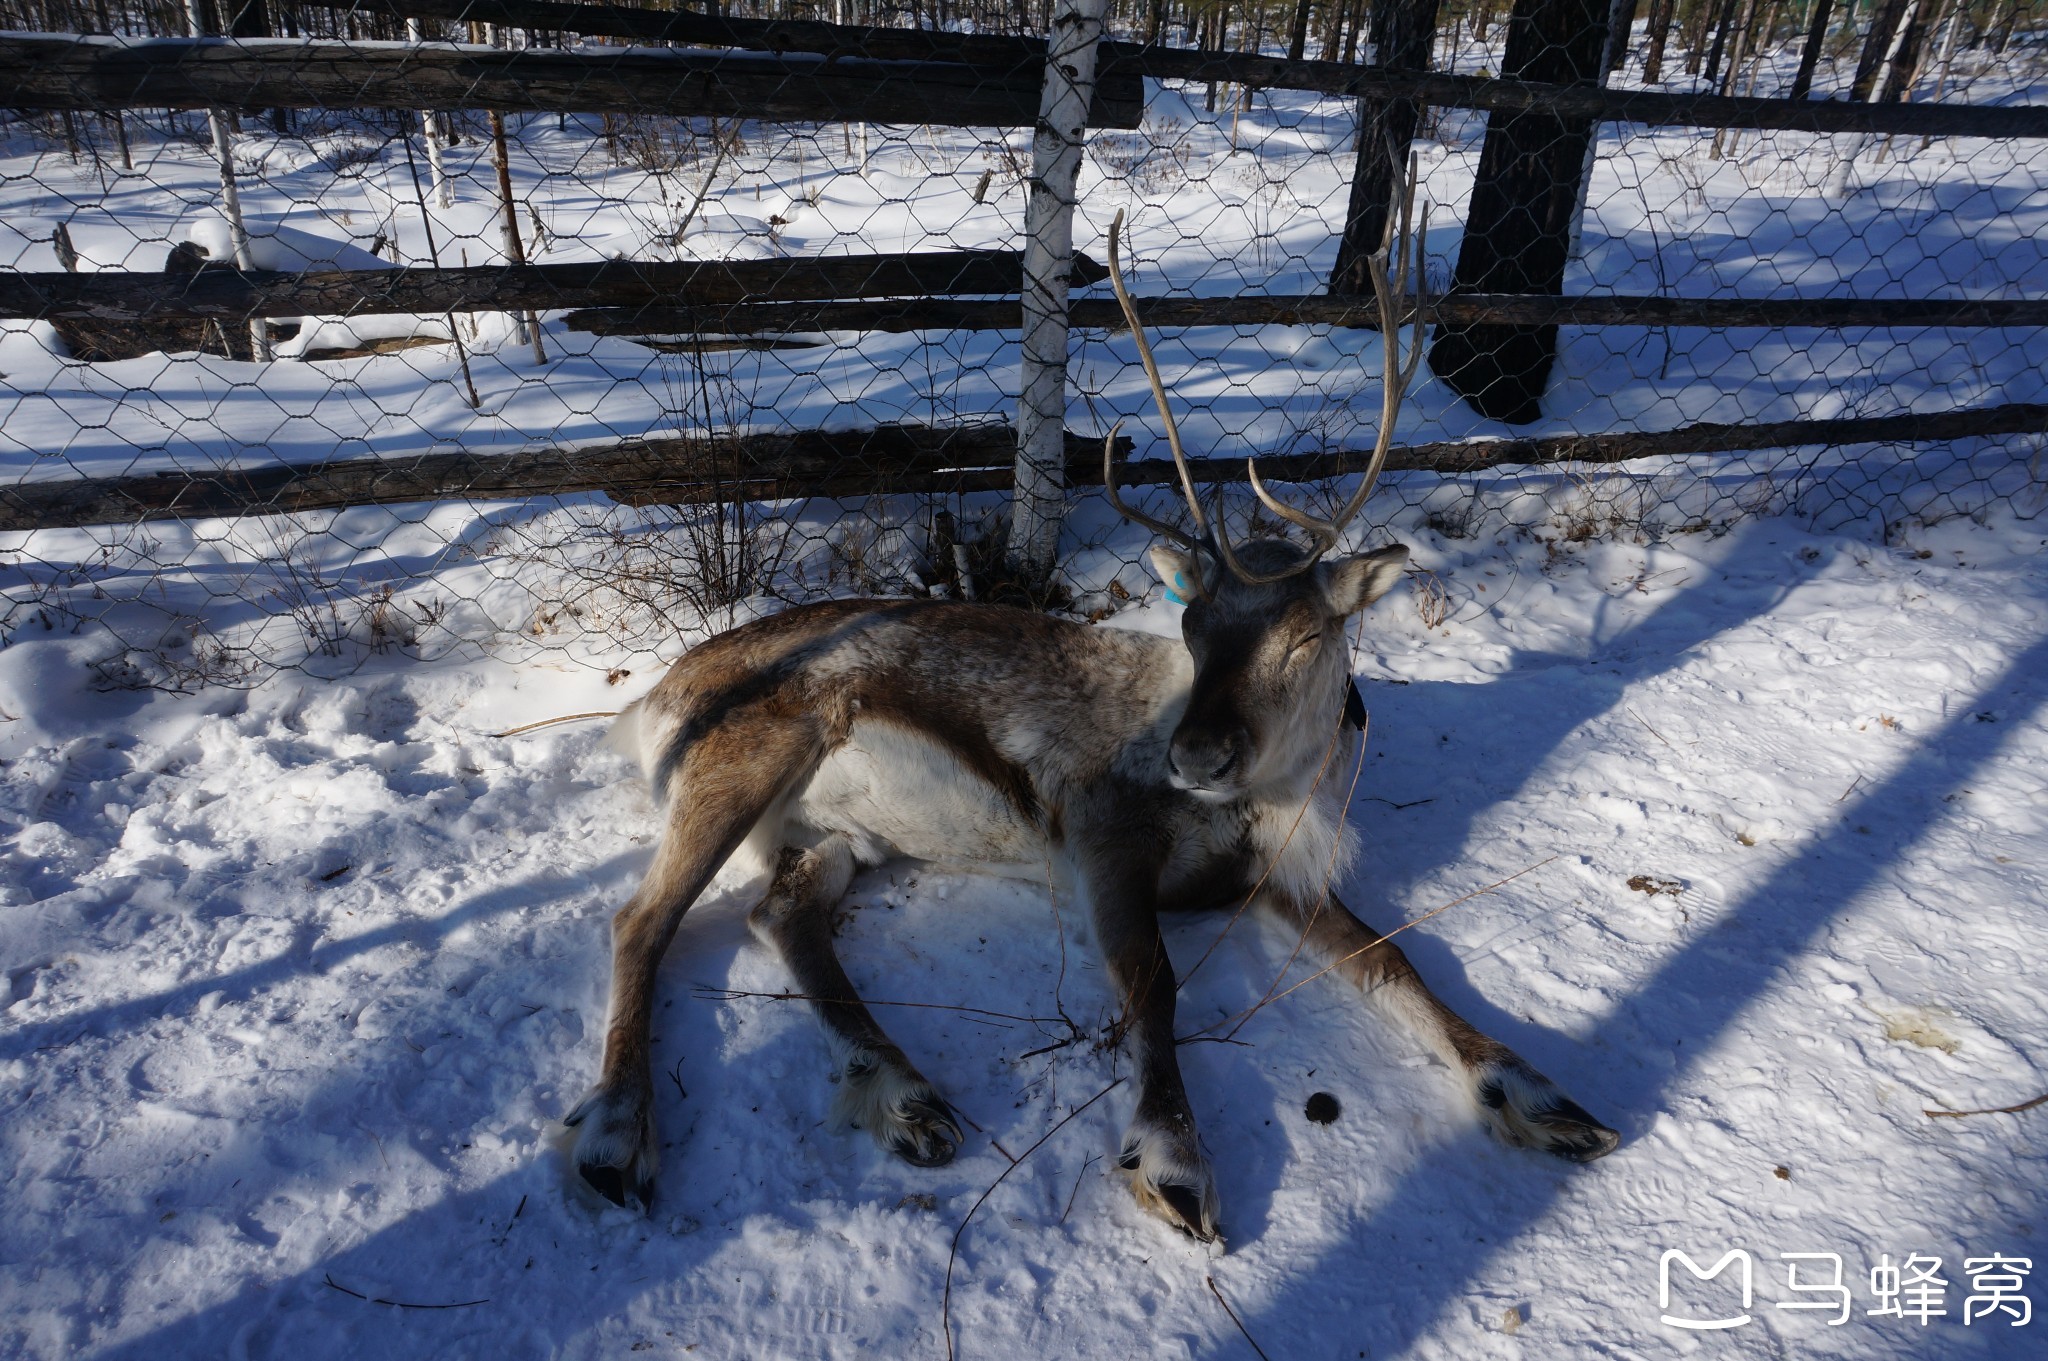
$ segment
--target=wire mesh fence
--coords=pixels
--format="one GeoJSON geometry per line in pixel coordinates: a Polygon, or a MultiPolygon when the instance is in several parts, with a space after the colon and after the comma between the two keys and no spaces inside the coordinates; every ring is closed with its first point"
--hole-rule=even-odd
{"type": "MultiPolygon", "coordinates": [[[[1,573],[8,641],[59,633],[94,639],[97,684],[187,687],[456,651],[622,665],[781,601],[837,593],[990,595],[1003,580],[1019,390],[1019,301],[1049,5],[764,6],[754,15],[473,0],[194,5],[9,5],[0,16],[21,104],[0,134],[0,263],[16,299],[0,328],[1,573]]],[[[2042,506],[2048,153],[2031,128],[2048,34],[2013,0],[1650,2],[1284,3],[1144,4],[1112,9],[1074,206],[1065,519],[1054,600],[1095,619],[1155,590],[1138,537],[1100,503],[1101,436],[1122,421],[1134,481],[1163,482],[1150,389],[1100,268],[1111,218],[1126,215],[1126,260],[1188,448],[1232,516],[1253,518],[1242,459],[1255,455],[1311,498],[1342,488],[1378,435],[1382,351],[1358,262],[1378,238],[1404,147],[1416,160],[1434,330],[1363,538],[1533,533],[1560,541],[1717,531],[1755,513],[1793,513],[1837,529],[2042,506]],[[1841,121],[1849,105],[1890,111],[1892,132],[1841,121]],[[2012,117],[1959,136],[1942,111],[2012,117]]]]}

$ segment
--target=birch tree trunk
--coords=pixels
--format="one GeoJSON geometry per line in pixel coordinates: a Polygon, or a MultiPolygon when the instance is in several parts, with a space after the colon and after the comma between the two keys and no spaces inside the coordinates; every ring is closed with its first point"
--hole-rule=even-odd
{"type": "MultiPolygon", "coordinates": [[[[231,112],[218,107],[208,108],[208,118],[219,170],[223,212],[229,226],[230,240],[237,270],[250,271],[255,267],[241,207],[233,160],[231,112]]],[[[267,326],[260,318],[249,321],[252,356],[256,362],[266,362],[272,357],[267,326]]],[[[187,0],[187,11],[192,37],[206,37],[206,22],[201,0],[187,0]]]]}
{"type": "Polygon", "coordinates": [[[1022,352],[1015,487],[1008,552],[1012,568],[1032,583],[1045,581],[1055,564],[1065,504],[1064,439],[1069,332],[1067,307],[1073,256],[1073,221],[1087,115],[1094,91],[1098,48],[1110,0],[1059,0],[1052,19],[1040,114],[1033,140],[1033,164],[1026,209],[1022,293],[1022,352]]]}

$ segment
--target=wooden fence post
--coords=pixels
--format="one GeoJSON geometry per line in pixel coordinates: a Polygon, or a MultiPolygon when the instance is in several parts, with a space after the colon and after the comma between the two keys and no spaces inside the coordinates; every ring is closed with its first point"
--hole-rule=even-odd
{"type": "MultiPolygon", "coordinates": [[[[1500,111],[1490,115],[1464,236],[1450,291],[1560,294],[1595,119],[1582,116],[1500,111]]],[[[1483,416],[1510,423],[1528,423],[1541,418],[1540,401],[1556,356],[1556,327],[1440,326],[1428,354],[1433,372],[1483,416]]],[[[1505,77],[1563,85],[1599,85],[1612,0],[1515,0],[1503,66],[1505,77]]]]}
{"type": "Polygon", "coordinates": [[[1069,332],[1067,305],[1073,261],[1073,214],[1087,117],[1095,83],[1097,50],[1110,0],[1060,0],[1053,17],[1038,121],[1034,135],[1032,172],[1025,219],[1025,246],[1022,275],[1022,351],[1015,486],[1008,552],[1011,567],[1030,583],[1044,582],[1054,566],[1065,505],[1065,459],[1064,438],[1069,332]]]}

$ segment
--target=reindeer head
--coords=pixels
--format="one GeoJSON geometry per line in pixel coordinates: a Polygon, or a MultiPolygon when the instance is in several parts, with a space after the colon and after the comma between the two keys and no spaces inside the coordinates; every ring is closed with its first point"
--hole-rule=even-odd
{"type": "Polygon", "coordinates": [[[1344,633],[1348,619],[1392,588],[1410,556],[1399,544],[1354,556],[1327,557],[1367,499],[1386,460],[1402,401],[1420,363],[1424,307],[1419,288],[1427,219],[1411,234],[1415,171],[1410,164],[1400,214],[1390,214],[1387,237],[1368,264],[1387,353],[1382,417],[1373,453],[1358,487],[1336,515],[1323,519],[1277,500],[1261,481],[1254,460],[1247,461],[1250,482],[1261,503],[1280,519],[1307,532],[1309,547],[1276,537],[1232,545],[1221,514],[1205,515],[1144,330],[1123,282],[1119,258],[1120,212],[1111,226],[1108,246],[1111,281],[1143,361],[1193,522],[1193,532],[1133,510],[1118,494],[1113,428],[1104,451],[1105,489],[1118,512],[1165,538],[1150,551],[1155,570],[1187,604],[1182,631],[1195,667],[1191,695],[1168,751],[1174,785],[1208,798],[1229,798],[1273,780],[1286,780],[1314,763],[1341,711],[1351,681],[1344,633]],[[1417,282],[1408,355],[1402,359],[1400,308],[1412,276],[1417,282]],[[1398,240],[1398,272],[1390,281],[1387,267],[1398,240]]]}
{"type": "Polygon", "coordinates": [[[1217,566],[1203,567],[1204,554],[1160,543],[1151,550],[1152,563],[1166,581],[1191,582],[1206,571],[1205,589],[1191,596],[1182,620],[1183,636],[1195,666],[1188,705],[1172,737],[1168,755],[1173,784],[1201,796],[1225,798],[1273,781],[1285,781],[1316,764],[1343,710],[1351,679],[1345,633],[1347,620],[1396,584],[1409,556],[1407,547],[1395,545],[1360,555],[1311,562],[1302,548],[1280,539],[1258,539],[1236,550],[1238,561],[1251,570],[1271,574],[1272,580],[1251,583],[1217,566]]]}

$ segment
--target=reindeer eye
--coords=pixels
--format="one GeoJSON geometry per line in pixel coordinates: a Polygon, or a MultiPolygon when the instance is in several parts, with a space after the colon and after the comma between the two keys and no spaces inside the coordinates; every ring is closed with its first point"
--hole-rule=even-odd
{"type": "Polygon", "coordinates": [[[1309,655],[1322,639],[1320,633],[1312,633],[1297,639],[1291,646],[1287,655],[1288,661],[1302,659],[1309,655]]]}

